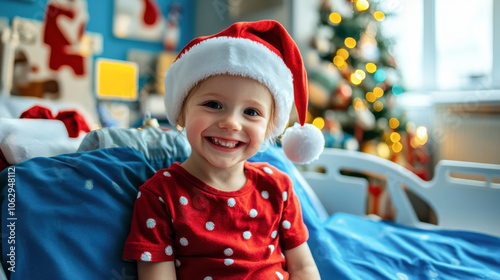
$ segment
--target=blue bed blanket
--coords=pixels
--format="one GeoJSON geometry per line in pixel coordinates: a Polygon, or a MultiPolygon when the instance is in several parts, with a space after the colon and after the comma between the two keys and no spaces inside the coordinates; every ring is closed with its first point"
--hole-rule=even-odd
{"type": "MultiPolygon", "coordinates": [[[[14,215],[10,215],[9,198],[9,176],[13,173],[6,169],[0,173],[0,197],[2,205],[2,265],[10,280],[41,279],[117,279],[131,280],[136,279],[135,263],[121,260],[123,245],[128,234],[133,206],[139,186],[154,174],[156,168],[139,151],[129,148],[111,148],[46,158],[35,158],[15,165],[15,207],[14,215]],[[15,223],[15,228],[8,227],[11,222],[15,223]]],[[[340,213],[325,219],[320,218],[313,205],[311,198],[298,179],[300,175],[294,165],[286,159],[281,149],[273,146],[251,158],[252,161],[266,161],[289,174],[294,184],[294,188],[302,204],[304,220],[310,232],[310,237],[308,242],[323,279],[500,279],[500,238],[479,234],[454,231],[431,231],[405,227],[391,222],[377,221],[340,213]]]]}
{"type": "Polygon", "coordinates": [[[306,189],[298,179],[300,175],[294,165],[287,159],[282,150],[276,147],[269,147],[267,151],[258,154],[250,160],[269,162],[289,174],[293,182],[295,190],[301,202],[304,220],[311,234],[308,243],[320,272],[322,279],[357,279],[361,280],[372,279],[397,279],[402,280],[415,279],[500,279],[500,238],[482,234],[460,231],[432,230],[425,230],[407,227],[388,221],[378,221],[343,213],[337,213],[325,220],[320,218],[306,189]]]}
{"type": "Polygon", "coordinates": [[[461,231],[431,230],[422,230],[410,227],[406,227],[392,222],[371,220],[361,217],[343,213],[337,213],[324,222],[324,229],[315,232],[313,250],[316,261],[323,275],[328,275],[327,279],[486,279],[500,279],[500,239],[492,236],[461,231]]]}

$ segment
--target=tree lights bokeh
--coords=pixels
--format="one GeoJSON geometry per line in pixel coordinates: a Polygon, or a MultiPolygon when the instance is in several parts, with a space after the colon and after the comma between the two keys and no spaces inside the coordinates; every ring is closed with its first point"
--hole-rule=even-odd
{"type": "Polygon", "coordinates": [[[312,45],[319,60],[315,58],[308,66],[311,99],[316,101],[310,103],[311,122],[324,131],[325,137],[332,141],[326,141],[327,146],[347,148],[346,142],[358,141],[358,145],[350,145],[349,147],[397,161],[395,155],[408,153],[408,149],[417,149],[425,145],[427,138],[425,128],[408,130],[404,114],[396,107],[395,96],[404,94],[404,90],[396,62],[391,53],[392,39],[386,38],[381,30],[381,24],[393,11],[380,11],[377,6],[381,2],[374,0],[323,0],[319,11],[320,19],[317,30],[311,41],[312,45]],[[340,141],[341,136],[351,141],[340,141]]]}

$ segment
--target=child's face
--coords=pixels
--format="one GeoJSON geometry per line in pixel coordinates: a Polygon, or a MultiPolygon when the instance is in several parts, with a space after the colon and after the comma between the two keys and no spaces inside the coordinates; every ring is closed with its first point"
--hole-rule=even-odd
{"type": "Polygon", "coordinates": [[[204,81],[191,92],[184,105],[182,116],[179,122],[185,129],[187,138],[191,145],[192,149],[191,157],[201,163],[208,163],[215,167],[226,168],[239,164],[253,155],[259,150],[263,143],[272,113],[273,100],[270,92],[266,87],[252,79],[226,75],[218,75],[204,81]]]}

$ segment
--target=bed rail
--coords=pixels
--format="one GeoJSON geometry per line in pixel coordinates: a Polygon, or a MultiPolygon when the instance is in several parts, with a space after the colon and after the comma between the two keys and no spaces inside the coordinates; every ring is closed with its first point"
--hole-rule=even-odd
{"type": "Polygon", "coordinates": [[[431,228],[436,226],[420,222],[408,196],[405,191],[405,186],[426,202],[437,214],[437,228],[467,230],[500,236],[500,165],[453,161],[440,161],[435,168],[435,177],[430,181],[424,181],[405,168],[393,162],[372,155],[359,152],[327,148],[318,160],[307,166],[307,171],[302,172],[304,177],[318,196],[328,213],[344,212],[362,216],[366,215],[368,181],[362,178],[343,175],[341,171],[346,170],[370,174],[385,177],[387,190],[396,209],[395,222],[411,226],[431,228]],[[321,174],[314,170],[322,170],[321,174]]]}

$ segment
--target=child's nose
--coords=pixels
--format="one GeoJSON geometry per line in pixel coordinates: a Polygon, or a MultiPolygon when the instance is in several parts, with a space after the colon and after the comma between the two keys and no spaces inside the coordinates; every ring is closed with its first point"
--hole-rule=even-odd
{"type": "Polygon", "coordinates": [[[234,130],[236,131],[241,129],[241,122],[240,122],[238,114],[235,112],[229,112],[225,114],[224,114],[219,121],[219,125],[218,123],[219,128],[227,129],[230,130],[234,130]]]}

